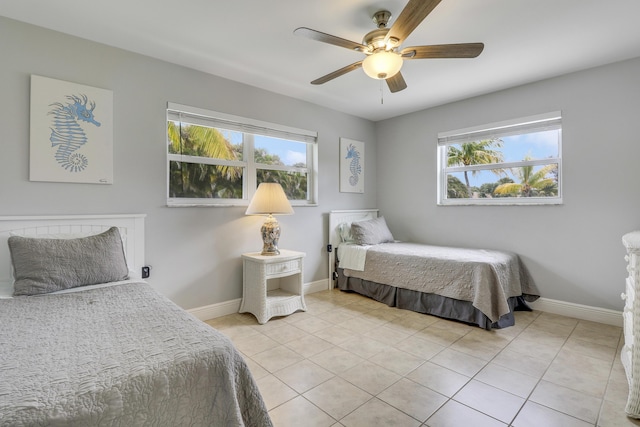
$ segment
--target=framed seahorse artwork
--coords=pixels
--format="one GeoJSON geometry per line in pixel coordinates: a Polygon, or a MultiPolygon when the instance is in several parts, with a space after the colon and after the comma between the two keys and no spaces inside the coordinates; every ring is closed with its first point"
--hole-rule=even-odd
{"type": "Polygon", "coordinates": [[[30,181],[38,181],[105,184],[113,184],[113,91],[40,76],[31,75],[30,133],[30,181]]]}
{"type": "Polygon", "coordinates": [[[365,146],[364,142],[344,138],[340,138],[340,192],[364,193],[364,175],[365,165],[364,150],[365,146]]]}

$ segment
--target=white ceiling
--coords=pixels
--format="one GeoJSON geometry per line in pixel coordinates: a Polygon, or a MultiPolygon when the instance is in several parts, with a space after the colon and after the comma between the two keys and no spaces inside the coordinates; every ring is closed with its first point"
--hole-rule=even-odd
{"type": "Polygon", "coordinates": [[[293,35],[293,29],[303,26],[358,42],[375,27],[371,17],[376,10],[386,9],[392,12],[391,25],[408,0],[123,0],[89,1],[81,0],[1,0],[0,15],[157,58],[376,121],[486,93],[579,70],[640,56],[640,0],[443,0],[404,42],[402,46],[455,43],[484,42],[484,52],[476,59],[432,59],[405,61],[402,72],[409,87],[392,95],[383,84],[381,105],[381,82],[369,78],[359,69],[319,86],[310,85],[310,81],[363,58],[364,54],[293,35]]]}

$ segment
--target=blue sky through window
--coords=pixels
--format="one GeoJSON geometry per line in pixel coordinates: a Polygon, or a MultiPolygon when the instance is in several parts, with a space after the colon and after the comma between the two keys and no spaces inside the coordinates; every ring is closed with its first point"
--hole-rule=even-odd
{"type": "Polygon", "coordinates": [[[281,139],[267,136],[255,135],[254,139],[255,149],[264,149],[270,154],[279,156],[283,163],[288,166],[292,166],[301,163],[306,165],[307,157],[307,148],[306,143],[281,139]]]}
{"type": "MultiPolygon", "coordinates": [[[[307,148],[306,143],[278,138],[254,134],[254,145],[256,149],[264,149],[267,153],[278,156],[286,166],[293,166],[297,164],[304,164],[306,167],[307,155],[307,148]]],[[[238,131],[234,131],[221,128],[218,128],[226,140],[235,145],[241,145],[243,141],[243,133],[238,131]]]]}
{"type": "MultiPolygon", "coordinates": [[[[560,130],[545,131],[502,137],[503,144],[502,148],[497,148],[503,153],[505,162],[515,162],[524,160],[527,156],[532,159],[538,159],[555,158],[559,156],[560,138],[560,130]]],[[[468,174],[470,185],[478,187],[485,183],[493,183],[506,176],[517,182],[519,180],[510,173],[506,175],[498,175],[490,171],[478,171],[474,174],[470,172],[468,174]]],[[[455,173],[454,175],[464,183],[463,173],[455,173]]],[[[459,147],[459,144],[453,144],[459,147]]]]}
{"type": "Polygon", "coordinates": [[[504,137],[502,138],[503,144],[502,152],[504,153],[504,161],[508,162],[524,160],[527,155],[533,159],[541,159],[553,157],[558,157],[559,141],[559,130],[552,130],[550,131],[545,131],[504,137]]]}

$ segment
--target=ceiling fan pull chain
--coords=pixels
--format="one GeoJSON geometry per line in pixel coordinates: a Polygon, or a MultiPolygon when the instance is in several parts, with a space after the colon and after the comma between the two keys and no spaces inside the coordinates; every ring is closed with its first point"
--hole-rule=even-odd
{"type": "Polygon", "coordinates": [[[383,80],[381,79],[379,80],[380,84],[380,91],[381,101],[381,105],[385,104],[384,103],[383,98],[384,91],[383,93],[383,80]]]}

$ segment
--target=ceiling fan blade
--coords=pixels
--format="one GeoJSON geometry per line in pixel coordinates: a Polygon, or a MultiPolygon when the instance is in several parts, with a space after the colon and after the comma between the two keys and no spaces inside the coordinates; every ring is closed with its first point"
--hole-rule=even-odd
{"type": "Polygon", "coordinates": [[[401,73],[399,71],[398,73],[391,77],[387,79],[386,80],[387,84],[389,88],[392,93],[398,92],[407,88],[406,82],[405,81],[401,73]]]}
{"type": "Polygon", "coordinates": [[[439,58],[475,58],[484,50],[484,43],[462,43],[460,44],[451,44],[407,47],[401,50],[400,54],[405,59],[416,59],[439,58]]]}
{"type": "Polygon", "coordinates": [[[333,72],[326,75],[315,80],[311,82],[311,84],[318,85],[323,84],[347,73],[357,69],[362,66],[362,61],[358,61],[358,62],[351,64],[333,72]]]}
{"type": "Polygon", "coordinates": [[[308,28],[304,27],[301,27],[294,30],[294,34],[305,37],[322,42],[346,48],[352,50],[360,51],[364,51],[368,48],[365,45],[335,36],[325,33],[308,28]]]}
{"type": "Polygon", "coordinates": [[[393,24],[385,39],[395,38],[401,42],[410,35],[413,30],[420,24],[435,7],[439,4],[441,0],[409,0],[409,1],[396,20],[393,24]]]}

